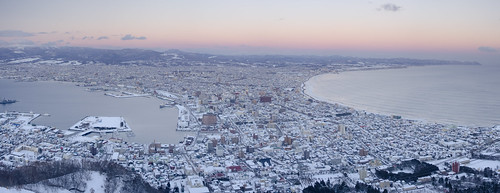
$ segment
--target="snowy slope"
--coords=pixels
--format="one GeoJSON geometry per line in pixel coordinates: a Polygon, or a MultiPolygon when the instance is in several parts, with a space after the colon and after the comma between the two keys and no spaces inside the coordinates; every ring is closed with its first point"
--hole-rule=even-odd
{"type": "Polygon", "coordinates": [[[33,193],[35,192],[31,191],[23,189],[10,188],[0,187],[0,192],[3,193],[33,193]]]}
{"type": "Polygon", "coordinates": [[[22,187],[35,192],[43,192],[66,193],[70,193],[75,191],[89,193],[94,192],[96,193],[101,192],[105,192],[106,176],[99,172],[93,171],[83,171],[69,174],[59,177],[47,180],[45,180],[35,184],[29,184],[22,187]]]}

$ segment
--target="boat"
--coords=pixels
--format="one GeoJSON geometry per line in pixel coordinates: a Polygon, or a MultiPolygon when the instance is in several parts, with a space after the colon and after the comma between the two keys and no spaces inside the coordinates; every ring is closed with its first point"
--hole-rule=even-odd
{"type": "Polygon", "coordinates": [[[18,102],[16,100],[4,99],[1,101],[0,100],[0,104],[4,105],[5,104],[10,104],[18,102]]]}

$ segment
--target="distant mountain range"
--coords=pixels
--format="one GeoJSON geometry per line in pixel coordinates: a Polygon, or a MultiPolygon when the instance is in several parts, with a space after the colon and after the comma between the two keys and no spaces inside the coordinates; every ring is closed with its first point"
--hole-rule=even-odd
{"type": "Polygon", "coordinates": [[[0,64],[14,64],[24,62],[30,62],[34,63],[44,60],[52,60],[65,62],[72,61],[76,61],[82,64],[97,63],[115,65],[140,65],[163,66],[190,65],[258,65],[280,67],[294,65],[323,66],[323,65],[340,64],[379,65],[381,64],[396,65],[434,65],[461,64],[478,65],[478,62],[460,61],[453,61],[426,59],[392,58],[367,58],[336,56],[289,55],[218,55],[186,52],[178,50],[170,50],[162,52],[140,49],[123,49],[119,50],[78,47],[26,47],[24,48],[0,48],[0,64]]]}

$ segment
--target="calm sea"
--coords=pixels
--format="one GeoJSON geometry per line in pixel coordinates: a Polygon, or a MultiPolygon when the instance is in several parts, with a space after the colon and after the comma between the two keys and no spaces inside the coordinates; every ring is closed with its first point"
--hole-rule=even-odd
{"type": "Polygon", "coordinates": [[[189,133],[183,132],[176,132],[178,112],[177,108],[168,108],[160,109],[159,105],[163,102],[155,97],[116,98],[105,96],[103,92],[87,92],[83,87],[78,87],[71,83],[55,82],[16,82],[12,80],[0,80],[0,98],[15,99],[20,102],[6,105],[0,105],[0,112],[11,111],[28,112],[41,113],[39,114],[49,113],[49,117],[42,116],[33,121],[34,124],[52,126],[61,129],[67,129],[86,116],[122,116],[132,129],[136,137],[128,137],[125,135],[119,135],[126,140],[142,143],[150,143],[154,141],[165,143],[176,143],[189,133]]]}
{"type": "Polygon", "coordinates": [[[467,66],[463,65],[455,65],[453,66],[434,66],[412,67],[401,69],[393,69],[366,71],[353,71],[336,74],[325,74],[313,77],[305,84],[306,88],[305,92],[317,99],[333,103],[338,103],[369,112],[388,115],[400,115],[405,118],[447,124],[470,126],[482,126],[487,127],[500,124],[500,65],[467,66]]]}

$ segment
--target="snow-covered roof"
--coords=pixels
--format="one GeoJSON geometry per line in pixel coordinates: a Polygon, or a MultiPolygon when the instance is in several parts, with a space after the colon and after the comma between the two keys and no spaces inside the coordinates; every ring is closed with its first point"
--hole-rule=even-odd
{"type": "Polygon", "coordinates": [[[111,127],[115,128],[119,128],[120,126],[121,121],[122,123],[122,118],[120,117],[98,117],[92,125],[94,127],[111,128],[111,127]]]}
{"type": "Polygon", "coordinates": [[[208,188],[206,187],[204,187],[196,188],[189,187],[187,188],[189,193],[208,193],[210,192],[208,188]]]}

